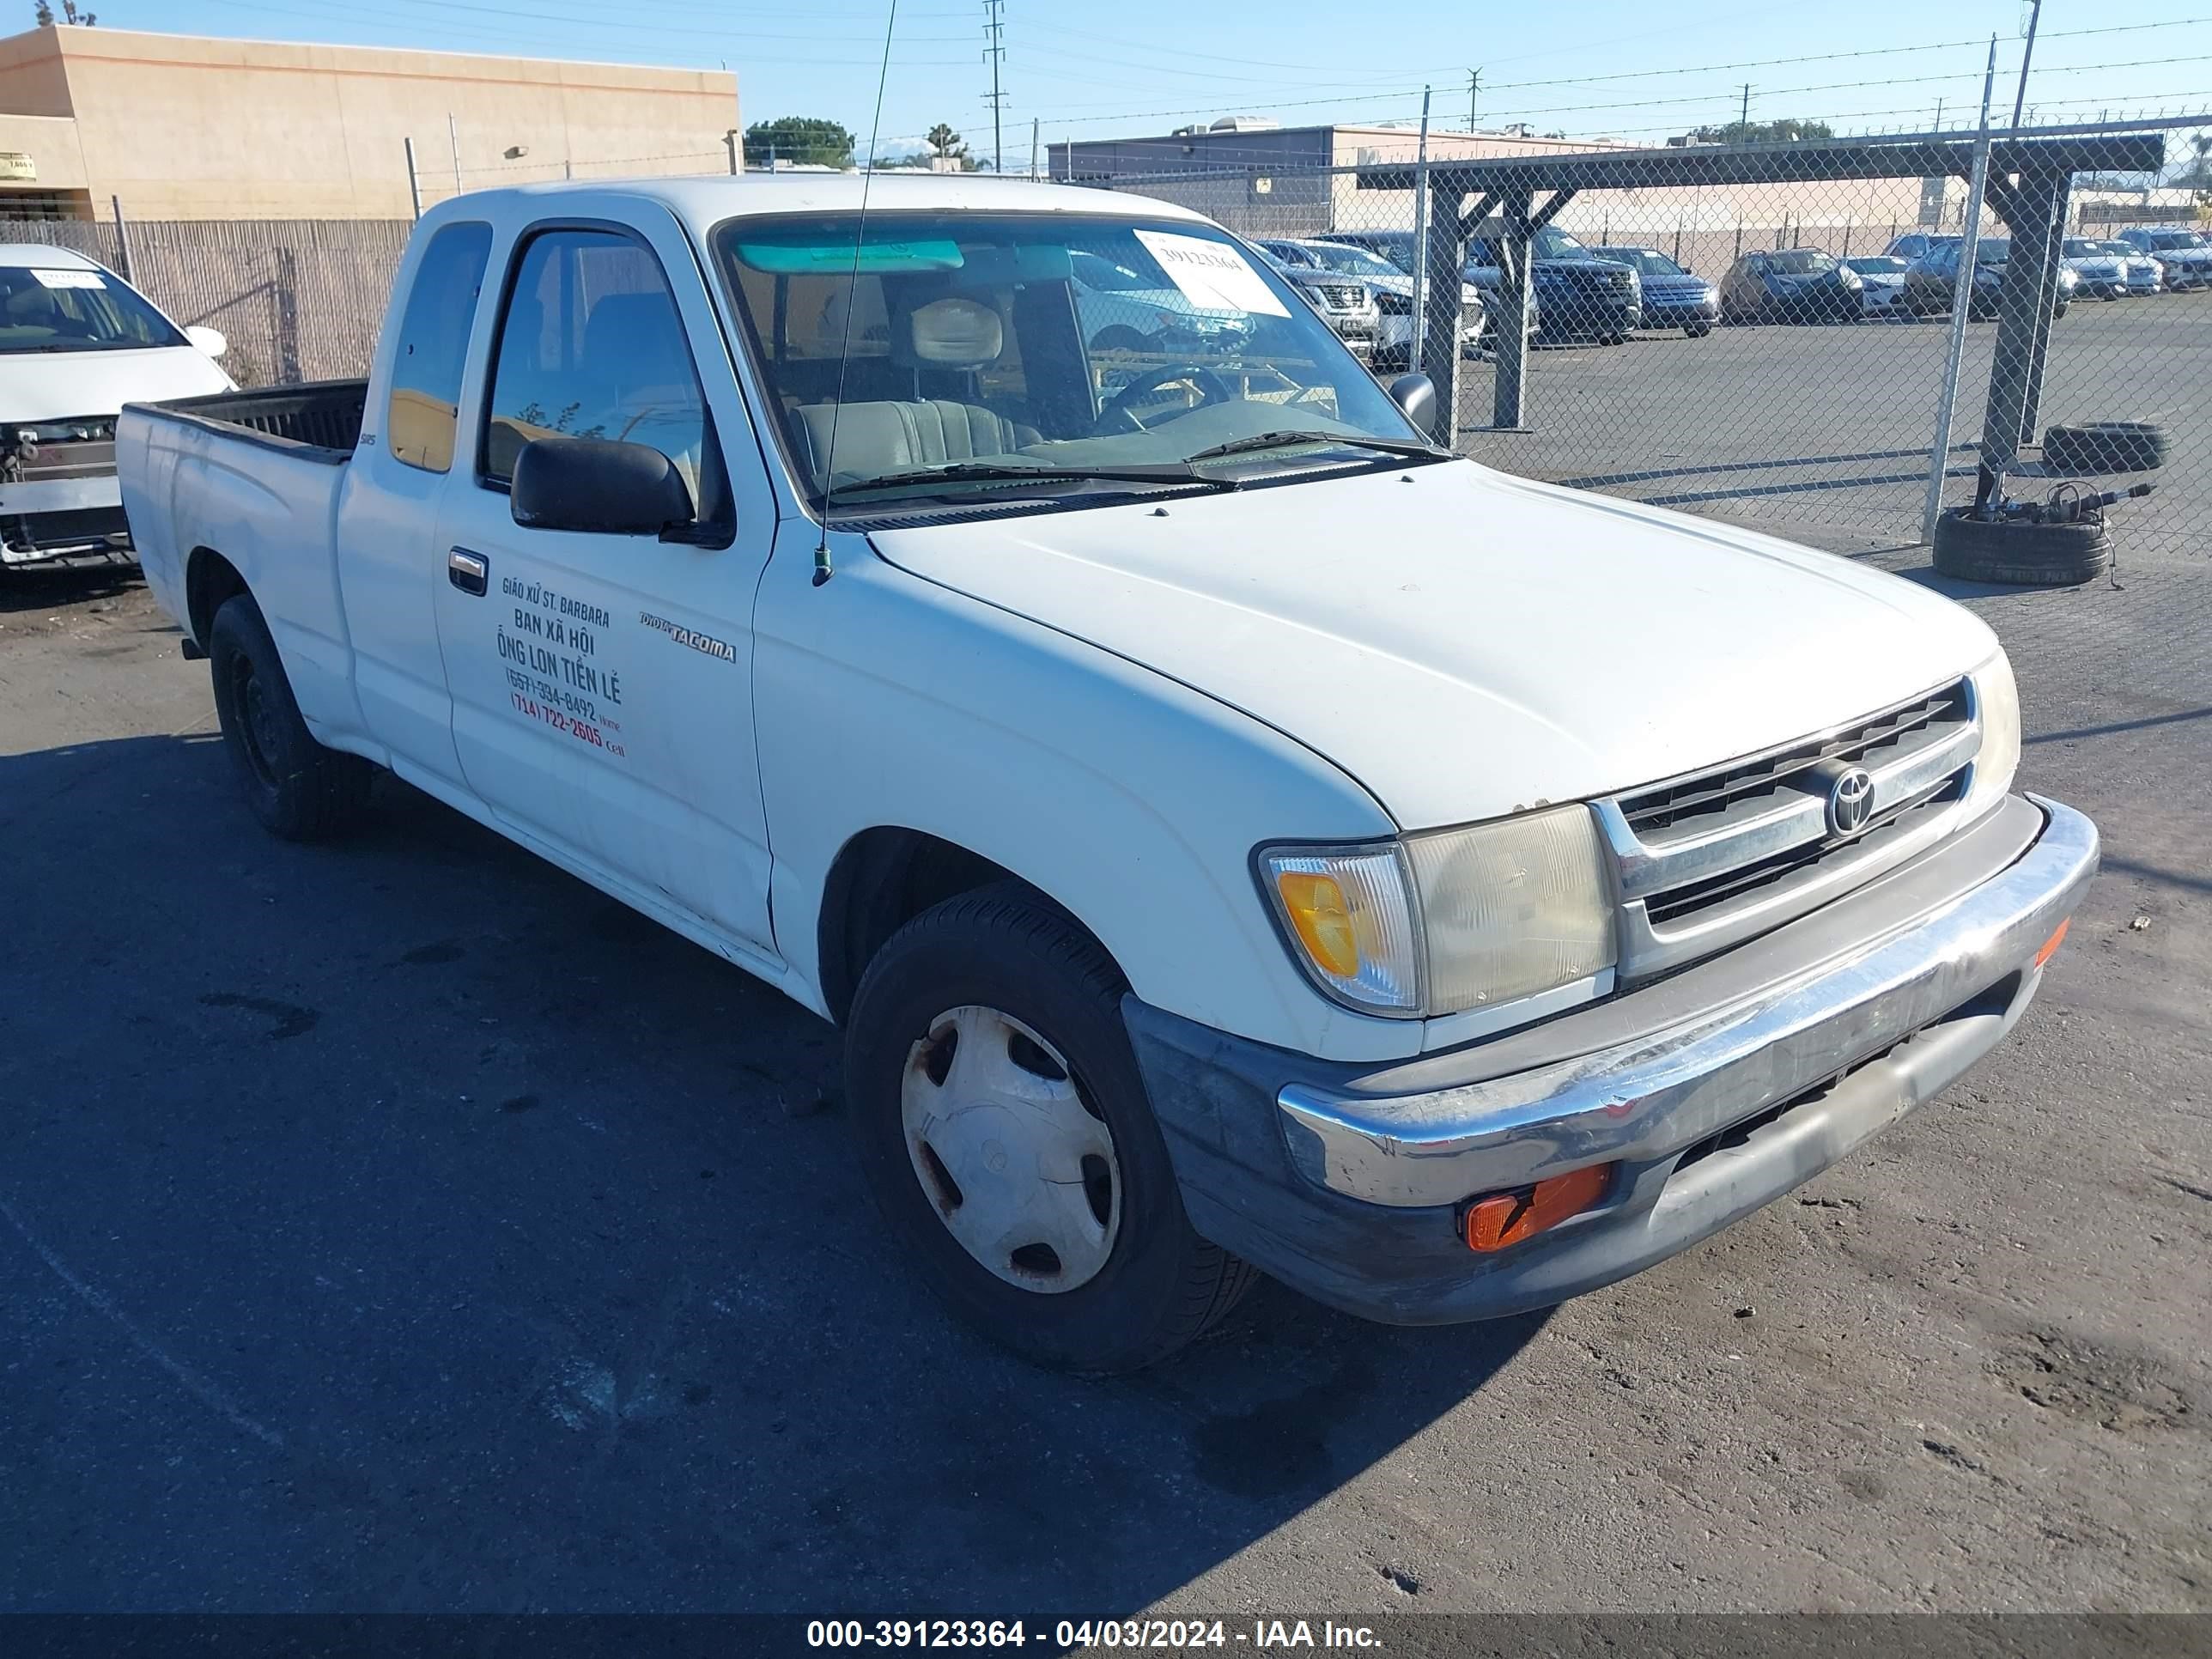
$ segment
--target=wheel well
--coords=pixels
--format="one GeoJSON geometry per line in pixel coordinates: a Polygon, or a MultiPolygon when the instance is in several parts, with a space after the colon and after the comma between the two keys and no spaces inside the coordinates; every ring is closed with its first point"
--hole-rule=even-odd
{"type": "Polygon", "coordinates": [[[193,640],[203,647],[207,644],[216,611],[231,598],[250,592],[244,579],[228,560],[210,548],[201,547],[194,549],[187,562],[185,585],[188,622],[193,640]]]}
{"type": "Polygon", "coordinates": [[[999,864],[942,838],[906,828],[878,827],[863,832],[845,843],[830,872],[818,923],[819,976],[824,1000],[833,1018],[842,1024],[866,967],[892,934],[914,916],[958,894],[1017,878],[999,864]]]}

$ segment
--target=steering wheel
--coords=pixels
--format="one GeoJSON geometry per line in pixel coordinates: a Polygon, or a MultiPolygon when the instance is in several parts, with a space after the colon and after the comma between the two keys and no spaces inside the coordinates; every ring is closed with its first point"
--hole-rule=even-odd
{"type": "MultiPolygon", "coordinates": [[[[1233,400],[1234,395],[1226,381],[1213,369],[1198,362],[1164,366],[1142,374],[1122,387],[1101,410],[1098,424],[1103,428],[1109,417],[1117,417],[1136,431],[1150,430],[1150,425],[1138,417],[1132,405],[1146,394],[1181,380],[1191,382],[1200,395],[1199,407],[1233,400]]],[[[1191,410],[1187,408],[1161,416],[1163,422],[1191,410]]]]}

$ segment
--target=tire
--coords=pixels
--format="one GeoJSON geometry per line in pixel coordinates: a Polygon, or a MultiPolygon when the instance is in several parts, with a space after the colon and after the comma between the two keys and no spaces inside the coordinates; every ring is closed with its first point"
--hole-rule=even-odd
{"type": "Polygon", "coordinates": [[[1097,351],[1122,351],[1139,354],[1147,348],[1146,337],[1133,326],[1123,325],[1112,325],[1103,328],[1089,341],[1090,349],[1097,351]]]}
{"type": "Polygon", "coordinates": [[[222,605],[210,629],[208,649],[214,696],[222,731],[249,807],[265,829],[285,839],[306,842],[329,838],[349,829],[364,810],[375,769],[362,757],[328,749],[315,741],[301,715],[275,643],[253,599],[241,593],[222,605]]]}
{"type": "Polygon", "coordinates": [[[2045,434],[2041,455],[2045,466],[2055,472],[2088,475],[2150,471],[2162,467],[2168,450],[2163,428],[2153,422],[2110,422],[2051,427],[2045,434]]]}
{"type": "Polygon", "coordinates": [[[2106,572],[2112,562],[2108,528],[2103,524],[2039,524],[2014,521],[1986,522],[1970,518],[1971,507],[1948,509],[1938,521],[1932,560],[1937,572],[1957,579],[1989,583],[2027,586],[2070,586],[2086,582],[2106,572]]]}
{"type": "Polygon", "coordinates": [[[1694,339],[1705,337],[1711,332],[1712,324],[1702,321],[1684,325],[1683,331],[1686,337],[1694,339]]]}
{"type": "Polygon", "coordinates": [[[1122,976],[1105,952],[1062,914],[1020,884],[1006,883],[953,897],[909,921],[880,950],[862,976],[847,1022],[844,1054],[848,1106],[861,1170],[896,1249],[952,1313],[985,1336],[1039,1365],[1085,1375],[1140,1370],[1171,1354],[1226,1315],[1255,1277],[1255,1269],[1193,1231],[1121,1018],[1122,976]],[[989,1233],[988,1249],[955,1233],[972,1203],[970,1226],[989,1233]],[[1081,1176],[1045,1179],[1036,1172],[1064,1162],[1081,1176]],[[1030,1231],[1055,1243],[1011,1244],[1030,1231]],[[960,1177],[985,1183],[972,1198],[960,1177]],[[961,1082],[963,1049],[974,1066],[961,1082]]]}

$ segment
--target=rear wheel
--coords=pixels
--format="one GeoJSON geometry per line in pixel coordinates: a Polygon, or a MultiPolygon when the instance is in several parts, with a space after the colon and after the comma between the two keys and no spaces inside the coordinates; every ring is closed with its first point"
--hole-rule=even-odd
{"type": "Polygon", "coordinates": [[[1124,985],[1110,958],[1066,917],[1022,887],[1010,883],[952,898],[907,924],[872,960],[855,995],[846,1031],[847,1097],[862,1170],[899,1251],[956,1315],[991,1339],[1040,1364],[1089,1374],[1133,1370],[1169,1355],[1224,1315],[1252,1279],[1253,1269],[1192,1231],[1119,1012],[1124,985]]]}
{"type": "Polygon", "coordinates": [[[367,799],[374,769],[361,757],[328,749],[314,740],[299,711],[273,640],[253,599],[241,593],[222,605],[209,631],[208,654],[219,722],[250,808],[266,829],[287,839],[311,841],[341,833],[358,817],[367,799]]]}

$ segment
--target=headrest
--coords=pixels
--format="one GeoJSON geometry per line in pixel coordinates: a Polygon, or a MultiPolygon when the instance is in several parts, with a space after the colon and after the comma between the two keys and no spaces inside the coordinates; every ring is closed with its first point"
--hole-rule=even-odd
{"type": "Polygon", "coordinates": [[[7,295],[5,310],[7,316],[20,319],[27,318],[48,319],[58,314],[60,307],[52,293],[42,286],[20,289],[7,295]]]}
{"type": "Polygon", "coordinates": [[[903,366],[973,368],[996,362],[1005,345],[1003,325],[998,312],[988,304],[966,297],[949,296],[922,304],[907,314],[902,337],[894,340],[893,357],[903,366]]]}

